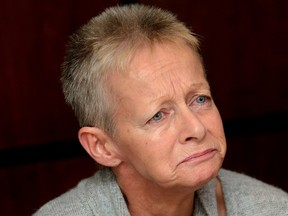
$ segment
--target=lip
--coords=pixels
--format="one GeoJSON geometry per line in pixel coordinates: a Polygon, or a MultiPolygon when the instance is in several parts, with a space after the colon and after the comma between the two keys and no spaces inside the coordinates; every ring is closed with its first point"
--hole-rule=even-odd
{"type": "Polygon", "coordinates": [[[209,159],[214,156],[217,150],[215,148],[211,148],[206,150],[205,150],[191,155],[187,157],[182,161],[178,164],[186,163],[184,162],[200,161],[209,159]]]}

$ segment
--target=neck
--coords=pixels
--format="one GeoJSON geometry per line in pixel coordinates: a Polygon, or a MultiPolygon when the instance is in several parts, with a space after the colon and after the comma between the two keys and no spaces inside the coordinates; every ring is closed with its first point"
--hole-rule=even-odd
{"type": "Polygon", "coordinates": [[[115,173],[117,180],[122,192],[126,199],[127,205],[131,215],[144,216],[148,216],[155,215],[159,216],[163,215],[167,216],[172,215],[191,216],[193,212],[194,196],[194,190],[182,190],[170,188],[163,188],[144,178],[138,173],[134,169],[130,169],[127,165],[122,164],[116,168],[113,168],[113,172],[115,173]]]}

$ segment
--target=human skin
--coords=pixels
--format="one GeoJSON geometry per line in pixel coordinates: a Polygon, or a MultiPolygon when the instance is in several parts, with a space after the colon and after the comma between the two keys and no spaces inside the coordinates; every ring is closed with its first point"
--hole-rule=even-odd
{"type": "MultiPolygon", "coordinates": [[[[175,206],[174,213],[180,211],[176,210],[177,206],[181,206],[191,213],[191,206],[193,206],[194,192],[210,180],[216,176],[222,164],[226,150],[226,142],[221,118],[212,98],[209,85],[206,79],[203,67],[198,55],[188,46],[179,43],[157,43],[152,46],[147,46],[137,52],[131,63],[127,72],[121,73],[115,73],[110,77],[109,84],[112,88],[112,94],[118,98],[117,110],[114,116],[116,128],[113,143],[119,164],[112,169],[116,175],[119,186],[127,198],[130,207],[134,205],[142,208],[142,212],[153,211],[153,205],[159,212],[164,210],[163,205],[167,204],[175,206]]],[[[129,210],[136,212],[135,208],[129,210]]]]}

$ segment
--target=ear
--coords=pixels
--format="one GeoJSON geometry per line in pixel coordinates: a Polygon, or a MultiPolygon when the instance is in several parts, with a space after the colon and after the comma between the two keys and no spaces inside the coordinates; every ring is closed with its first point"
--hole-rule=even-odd
{"type": "Polygon", "coordinates": [[[98,163],[105,166],[110,167],[115,167],[119,165],[122,161],[118,153],[118,150],[115,144],[111,138],[102,130],[98,128],[94,127],[83,127],[79,130],[78,135],[78,137],[80,142],[89,155],[98,163]]]}

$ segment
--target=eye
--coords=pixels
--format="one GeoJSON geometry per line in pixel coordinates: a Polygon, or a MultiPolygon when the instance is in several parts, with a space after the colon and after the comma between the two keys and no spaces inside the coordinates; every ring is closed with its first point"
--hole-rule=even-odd
{"type": "Polygon", "coordinates": [[[208,96],[204,95],[200,95],[198,96],[194,99],[190,105],[191,108],[195,108],[199,109],[210,108],[212,104],[212,98],[208,96]]]}
{"type": "Polygon", "coordinates": [[[156,122],[161,120],[163,116],[163,112],[160,111],[156,113],[151,119],[151,120],[156,122]]]}
{"type": "Polygon", "coordinates": [[[196,102],[200,104],[203,104],[207,101],[208,97],[206,96],[200,96],[196,98],[196,102]]]}

